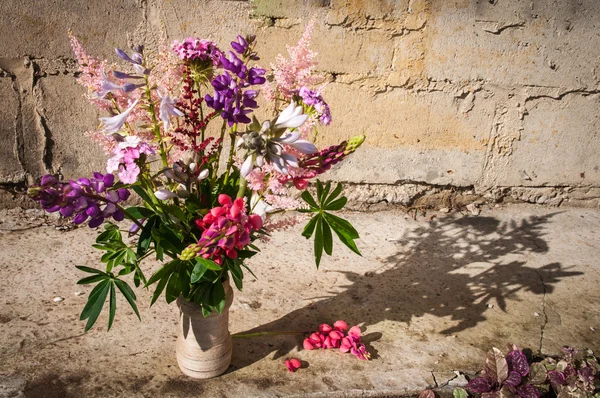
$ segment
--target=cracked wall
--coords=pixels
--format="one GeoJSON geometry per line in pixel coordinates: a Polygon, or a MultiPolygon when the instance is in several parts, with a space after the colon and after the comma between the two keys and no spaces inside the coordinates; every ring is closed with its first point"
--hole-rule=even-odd
{"type": "Polygon", "coordinates": [[[360,203],[413,205],[420,197],[453,191],[498,200],[509,197],[535,203],[600,206],[599,116],[600,82],[596,73],[600,65],[600,4],[594,0],[541,1],[477,0],[264,0],[245,1],[205,0],[114,0],[99,2],[57,0],[53,2],[5,0],[0,5],[0,90],[4,105],[0,110],[0,205],[20,204],[20,189],[48,171],[70,178],[103,168],[104,154],[82,134],[96,126],[99,113],[81,97],[85,91],[74,83],[76,67],[66,34],[70,27],[92,54],[115,59],[112,49],[142,42],[155,48],[163,34],[170,40],[190,35],[209,38],[225,45],[238,33],[257,33],[262,66],[267,66],[286,45],[296,43],[311,15],[317,18],[312,47],[319,52],[319,71],[328,79],[326,98],[333,108],[334,124],[320,130],[319,145],[331,144],[363,132],[369,137],[359,152],[330,175],[334,179],[351,183],[355,207],[364,208],[360,203]]]}

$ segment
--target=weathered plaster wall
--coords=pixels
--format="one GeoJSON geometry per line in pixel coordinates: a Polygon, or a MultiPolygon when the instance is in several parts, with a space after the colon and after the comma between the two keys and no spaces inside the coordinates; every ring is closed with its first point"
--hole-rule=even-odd
{"type": "Polygon", "coordinates": [[[452,191],[494,199],[509,197],[537,203],[600,206],[600,150],[599,129],[600,3],[596,0],[262,0],[247,1],[205,0],[133,0],[90,2],[82,0],[3,0],[0,4],[0,122],[0,182],[3,206],[19,203],[19,189],[46,172],[62,173],[67,178],[103,168],[104,159],[100,150],[81,133],[96,126],[98,113],[82,99],[83,89],[74,83],[75,65],[66,34],[70,27],[93,55],[115,58],[111,49],[142,42],[155,47],[162,30],[170,40],[191,35],[206,37],[225,45],[238,33],[256,33],[263,66],[297,40],[311,16],[318,18],[312,47],[319,52],[320,70],[329,80],[325,98],[332,104],[334,124],[320,130],[320,144],[329,144],[362,132],[369,138],[357,154],[332,174],[332,178],[354,183],[350,196],[357,202],[413,204],[420,198],[452,191]]]}

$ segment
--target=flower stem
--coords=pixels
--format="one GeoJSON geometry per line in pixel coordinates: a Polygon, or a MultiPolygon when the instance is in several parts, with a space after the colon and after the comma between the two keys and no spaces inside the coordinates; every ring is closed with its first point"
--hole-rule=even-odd
{"type": "Polygon", "coordinates": [[[246,338],[266,336],[285,335],[304,335],[309,333],[310,332],[294,331],[283,331],[281,332],[266,332],[244,333],[237,333],[230,336],[233,338],[246,338]]]}
{"type": "Polygon", "coordinates": [[[231,139],[230,145],[229,158],[227,164],[226,170],[226,174],[224,180],[224,185],[226,185],[228,181],[233,163],[233,158],[235,142],[235,134],[231,132],[230,137],[230,141],[231,139]]]}
{"type": "Polygon", "coordinates": [[[167,158],[160,130],[156,116],[154,105],[151,98],[151,94],[150,87],[148,82],[148,78],[146,75],[145,80],[146,85],[145,86],[146,94],[148,102],[148,110],[151,116],[152,120],[154,133],[159,145],[161,159],[164,167],[168,166],[167,158]]]}

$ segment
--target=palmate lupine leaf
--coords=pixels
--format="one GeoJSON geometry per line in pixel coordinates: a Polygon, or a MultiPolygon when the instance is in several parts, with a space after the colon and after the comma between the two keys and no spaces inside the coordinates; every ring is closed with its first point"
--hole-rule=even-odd
{"type": "Polygon", "coordinates": [[[314,213],[314,215],[305,227],[301,235],[309,240],[314,234],[314,249],[316,265],[319,267],[323,251],[330,256],[333,250],[333,231],[342,243],[355,253],[361,256],[361,254],[354,241],[360,237],[356,230],[348,221],[341,218],[330,213],[330,211],[337,211],[342,209],[347,203],[347,198],[343,196],[339,197],[342,191],[342,186],[339,182],[335,189],[331,192],[331,181],[324,185],[317,179],[317,185],[316,200],[308,191],[304,191],[301,196],[310,208],[299,210],[305,213],[314,213]]]}

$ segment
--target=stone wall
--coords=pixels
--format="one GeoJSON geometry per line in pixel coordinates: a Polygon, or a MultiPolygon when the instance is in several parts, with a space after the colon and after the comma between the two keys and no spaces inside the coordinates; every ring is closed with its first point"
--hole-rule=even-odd
{"type": "Polygon", "coordinates": [[[298,39],[310,17],[317,16],[312,48],[319,52],[319,69],[329,81],[325,95],[333,110],[334,124],[320,130],[319,144],[326,145],[363,132],[369,137],[359,152],[331,175],[333,179],[351,183],[350,195],[356,202],[412,205],[421,198],[455,192],[497,199],[511,197],[529,202],[600,207],[600,151],[599,128],[600,2],[593,0],[268,0],[241,1],[212,0],[107,0],[94,2],[83,0],[3,0],[0,4],[0,122],[0,207],[21,204],[22,188],[45,172],[60,173],[68,178],[104,168],[103,153],[82,134],[96,126],[98,113],[82,97],[84,90],[75,83],[75,65],[66,32],[70,28],[92,54],[116,60],[112,49],[142,42],[156,47],[162,33],[170,40],[191,35],[209,38],[225,46],[237,33],[256,33],[264,67],[298,39]]]}

